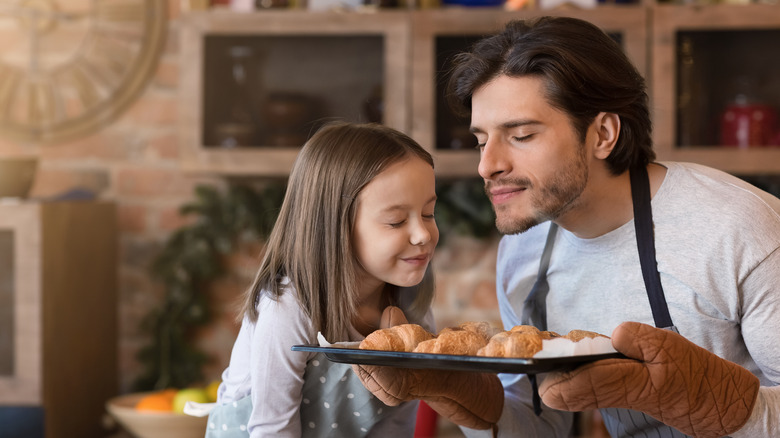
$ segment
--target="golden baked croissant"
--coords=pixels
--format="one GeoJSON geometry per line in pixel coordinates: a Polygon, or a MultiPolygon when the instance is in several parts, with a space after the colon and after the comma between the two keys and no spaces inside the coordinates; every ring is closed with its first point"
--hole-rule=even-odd
{"type": "Polygon", "coordinates": [[[367,349],[388,351],[413,352],[419,343],[433,338],[433,335],[426,330],[422,326],[415,324],[402,324],[393,327],[377,330],[368,335],[359,345],[359,349],[367,349]]]}
{"type": "Polygon", "coordinates": [[[537,327],[529,325],[518,325],[513,327],[508,331],[514,332],[518,332],[538,334],[544,339],[550,339],[560,337],[558,333],[550,331],[540,331],[537,327]]]}
{"type": "Polygon", "coordinates": [[[413,352],[422,353],[446,354],[459,355],[475,355],[480,348],[488,343],[483,336],[476,332],[459,328],[451,328],[442,331],[436,338],[420,342],[413,352]]]}
{"type": "Polygon", "coordinates": [[[448,328],[441,331],[450,330],[461,329],[473,332],[479,334],[484,339],[486,343],[496,334],[500,331],[487,322],[469,322],[465,322],[461,324],[456,328],[448,328]]]}
{"type": "MultiPolygon", "coordinates": [[[[477,354],[478,356],[501,357],[510,357],[521,358],[532,357],[543,348],[543,340],[547,340],[555,338],[562,337],[559,334],[551,331],[540,331],[536,327],[528,325],[518,325],[505,332],[501,332],[492,337],[486,346],[480,349],[477,354]]],[[[608,338],[608,337],[595,332],[583,330],[571,330],[568,334],[563,337],[575,342],[579,341],[586,338],[603,337],[608,338]]]]}
{"type": "Polygon", "coordinates": [[[572,330],[563,337],[569,339],[574,342],[577,342],[583,339],[587,338],[591,338],[600,337],[608,338],[610,337],[595,332],[583,330],[572,330]]]}
{"type": "Polygon", "coordinates": [[[493,336],[486,346],[478,350],[477,356],[502,357],[531,357],[542,349],[542,337],[539,331],[535,333],[531,331],[510,331],[512,330],[499,333],[493,336]]]}
{"type": "Polygon", "coordinates": [[[475,322],[471,321],[463,323],[456,327],[449,327],[442,329],[440,333],[433,339],[422,342],[416,347],[415,352],[420,353],[448,354],[459,355],[469,355],[474,356],[480,348],[486,345],[489,340],[498,330],[494,328],[487,322],[475,322]]]}

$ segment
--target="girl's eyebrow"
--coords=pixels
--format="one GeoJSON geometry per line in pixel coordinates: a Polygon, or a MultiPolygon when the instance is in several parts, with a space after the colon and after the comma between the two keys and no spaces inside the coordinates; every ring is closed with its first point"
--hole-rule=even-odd
{"type": "MultiPolygon", "coordinates": [[[[398,210],[408,210],[411,206],[407,204],[399,204],[395,205],[392,205],[385,208],[380,211],[384,212],[388,212],[398,210]]],[[[437,195],[433,195],[428,201],[426,201],[425,205],[427,205],[437,200],[437,195]]]]}

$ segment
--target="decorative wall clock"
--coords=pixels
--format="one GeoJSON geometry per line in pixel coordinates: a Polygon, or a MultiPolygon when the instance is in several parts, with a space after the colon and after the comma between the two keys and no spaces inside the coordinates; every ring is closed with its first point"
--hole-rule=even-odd
{"type": "Polygon", "coordinates": [[[28,144],[50,144],[85,135],[105,126],[124,110],[142,90],[153,73],[167,36],[167,0],[3,0],[0,4],[0,135],[11,140],[28,144]]]}

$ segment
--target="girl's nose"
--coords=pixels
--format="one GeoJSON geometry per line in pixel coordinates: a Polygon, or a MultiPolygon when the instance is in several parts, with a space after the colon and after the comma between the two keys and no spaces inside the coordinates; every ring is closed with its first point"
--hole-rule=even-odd
{"type": "Polygon", "coordinates": [[[419,220],[412,226],[410,237],[410,241],[412,245],[423,245],[431,241],[432,236],[431,232],[423,221],[419,220]]]}

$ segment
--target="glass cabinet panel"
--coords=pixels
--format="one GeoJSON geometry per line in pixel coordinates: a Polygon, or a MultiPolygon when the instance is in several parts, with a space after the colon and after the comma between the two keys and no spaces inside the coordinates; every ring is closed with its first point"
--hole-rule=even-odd
{"type": "Polygon", "coordinates": [[[300,147],[311,133],[325,121],[334,119],[357,122],[382,122],[383,40],[381,36],[326,35],[320,36],[208,36],[205,41],[203,96],[203,144],[207,147],[300,147]]]}
{"type": "Polygon", "coordinates": [[[742,148],[774,146],[780,144],[780,130],[777,123],[777,112],[780,108],[780,83],[776,79],[780,74],[780,57],[762,55],[776,52],[780,38],[780,30],[685,30],[676,33],[677,79],[677,90],[676,147],[701,146],[734,147],[742,148]]]}
{"type": "Polygon", "coordinates": [[[659,160],[696,162],[736,174],[780,174],[780,126],[777,121],[780,108],[780,58],[776,57],[780,33],[780,16],[776,5],[749,4],[743,5],[714,4],[703,7],[675,5],[656,5],[653,9],[653,59],[651,106],[653,113],[655,146],[659,160]]]}
{"type": "Polygon", "coordinates": [[[466,118],[455,115],[449,107],[445,95],[445,89],[448,78],[447,73],[450,69],[452,57],[461,52],[466,50],[479,39],[480,35],[463,35],[459,36],[436,36],[435,41],[435,74],[436,94],[435,121],[435,147],[439,150],[463,150],[474,149],[477,143],[475,137],[469,132],[469,125],[470,121],[466,118]]]}
{"type": "Polygon", "coordinates": [[[409,17],[404,11],[385,11],[374,13],[344,13],[293,11],[262,11],[250,13],[212,11],[187,13],[182,16],[181,42],[180,111],[182,164],[185,170],[226,175],[287,177],[300,147],[317,128],[327,121],[378,122],[402,131],[408,131],[408,107],[409,17]]]}

